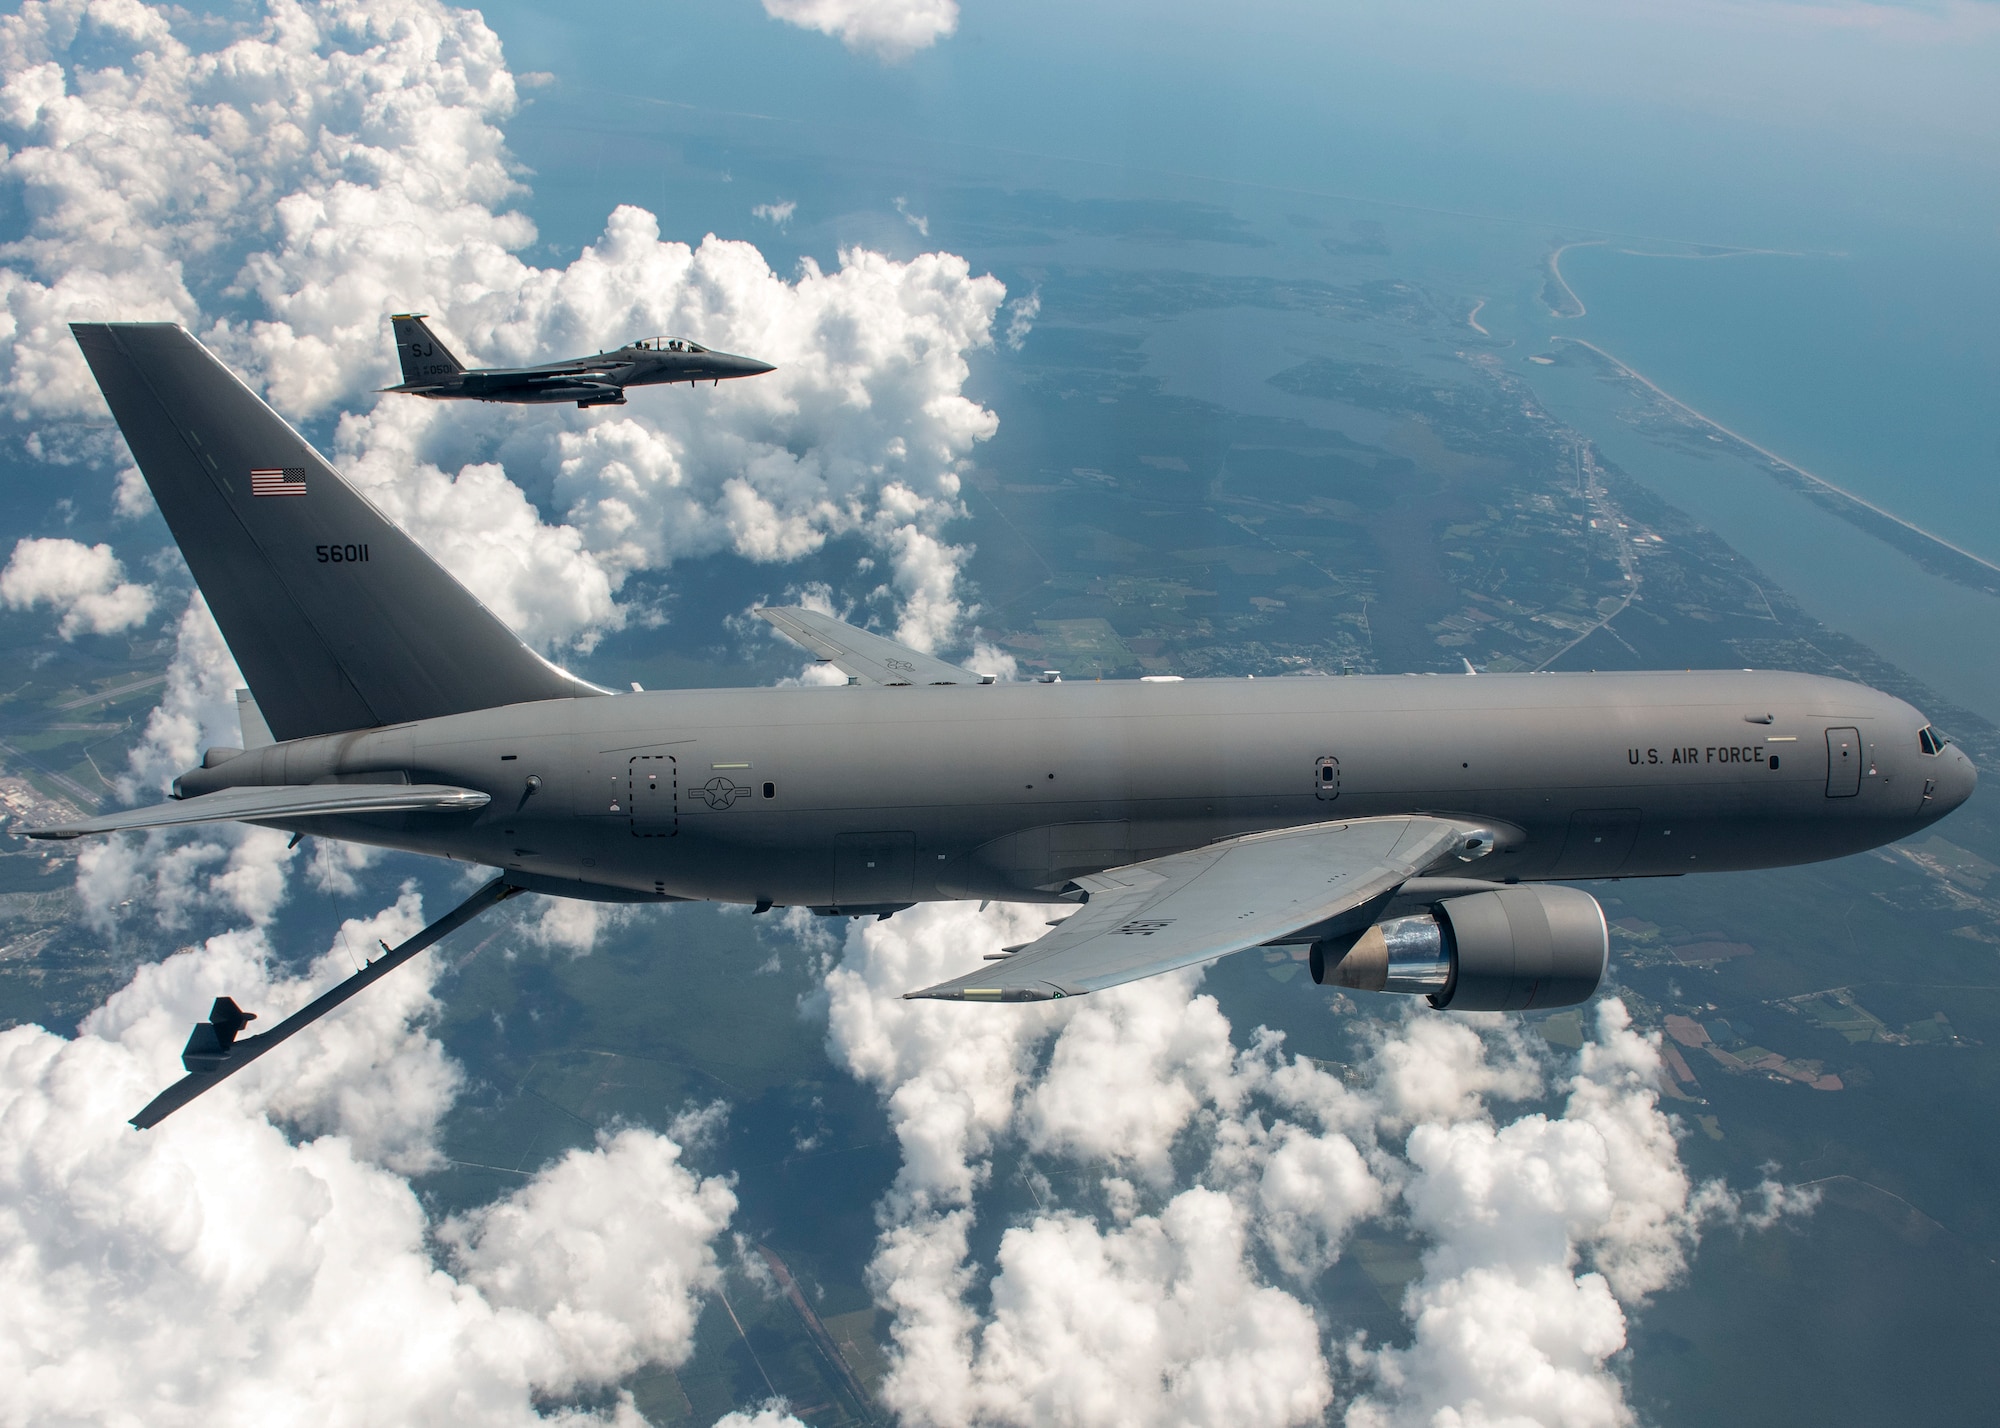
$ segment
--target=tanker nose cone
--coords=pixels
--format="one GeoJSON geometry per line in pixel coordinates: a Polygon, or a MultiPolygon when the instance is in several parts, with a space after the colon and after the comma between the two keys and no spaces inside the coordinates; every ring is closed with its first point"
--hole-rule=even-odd
{"type": "Polygon", "coordinates": [[[1966,801],[1976,789],[1978,778],[1978,769],[1956,744],[1944,748],[1937,762],[1936,788],[1932,795],[1931,805],[1941,815],[1955,809],[1966,801]]]}

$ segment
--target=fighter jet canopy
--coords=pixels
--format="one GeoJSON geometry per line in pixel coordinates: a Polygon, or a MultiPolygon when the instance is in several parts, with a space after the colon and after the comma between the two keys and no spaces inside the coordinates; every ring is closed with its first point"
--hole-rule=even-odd
{"type": "Polygon", "coordinates": [[[655,336],[636,340],[628,344],[629,347],[649,351],[694,354],[706,354],[709,350],[689,340],[665,336],[655,336]]]}

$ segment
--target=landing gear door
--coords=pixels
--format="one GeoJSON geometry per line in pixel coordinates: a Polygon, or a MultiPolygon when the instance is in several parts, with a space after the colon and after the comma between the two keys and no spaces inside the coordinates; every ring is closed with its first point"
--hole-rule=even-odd
{"type": "Polygon", "coordinates": [[[1856,728],[1837,727],[1826,730],[1828,761],[1826,792],[1827,797],[1852,797],[1858,795],[1862,773],[1862,751],[1859,733],[1856,728]]]}

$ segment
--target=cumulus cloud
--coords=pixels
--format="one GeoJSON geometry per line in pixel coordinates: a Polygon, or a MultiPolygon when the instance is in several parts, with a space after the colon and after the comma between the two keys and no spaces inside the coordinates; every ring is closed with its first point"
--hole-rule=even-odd
{"type": "Polygon", "coordinates": [[[1003,1235],[975,1376],[981,1420],[1022,1424],[1146,1422],[1212,1425],[1285,1424],[1317,1421],[1333,1396],[1330,1376],[1319,1352],[1317,1325],[1309,1308],[1284,1290],[1260,1282],[1249,1256],[1247,1228],[1240,1208],[1220,1192],[1195,1186],[1174,1197],[1158,1216],[1143,1216],[1112,1230],[1076,1216],[1043,1217],[1003,1235]]]}
{"type": "Polygon", "coordinates": [[[639,912],[638,907],[558,897],[542,897],[537,899],[541,906],[535,919],[526,926],[529,939],[540,946],[564,950],[576,957],[593,952],[600,934],[630,922],[639,912]]]}
{"type": "Polygon", "coordinates": [[[651,1131],[630,1128],[601,1136],[594,1151],[573,1150],[513,1195],[447,1223],[439,1230],[464,1274],[494,1305],[525,1310],[544,1318],[565,1361],[569,1379],[554,1386],[612,1382],[647,1363],[675,1363],[692,1343],[699,1297],[720,1282],[712,1241],[726,1228],[737,1201],[723,1179],[698,1177],[680,1164],[681,1146],[651,1131]]]}
{"type": "Polygon", "coordinates": [[[316,890],[333,896],[350,897],[359,893],[360,885],[356,874],[380,862],[385,855],[384,850],[368,845],[317,838],[307,844],[307,876],[316,890]]]}
{"type": "Polygon", "coordinates": [[[893,1326],[885,1400],[909,1420],[939,1423],[1318,1422],[1331,1410],[1357,1428],[1437,1422],[1630,1422],[1613,1357],[1626,1345],[1627,1314],[1680,1277],[1706,1223],[1762,1224],[1810,1204],[1773,1180],[1744,1200],[1719,1184],[1694,1185],[1679,1157],[1676,1126],[1658,1107],[1658,1040],[1635,1032],[1622,1002],[1600,1002],[1593,1036],[1575,1059],[1557,1064],[1510,1019],[1409,1011],[1378,1022],[1349,1078],[1285,1052],[1282,1037],[1261,1029],[1240,1038],[1191,972],[1049,1007],[983,1008],[893,1000],[902,990],[963,969],[996,943],[1018,941],[1045,909],[951,907],[855,927],[828,982],[829,1050],[885,1098],[905,1161],[885,1201],[870,1281],[893,1326]],[[1368,1221],[1421,1237],[1424,1271],[1405,1296],[1411,1342],[1381,1348],[1314,1319],[1309,1287],[1368,1221]],[[1081,1173],[1035,1177],[1039,1213],[1005,1230],[990,1265],[974,1257],[972,1231],[995,1155],[1010,1149],[1081,1173]],[[1544,1102],[1553,1079],[1562,1109],[1507,1112],[1509,1104],[1544,1102]],[[1056,1188],[1093,1182],[1098,1191],[1066,1205],[1056,1188]]]}
{"type": "Polygon", "coordinates": [[[1080,1002],[1057,1039],[1047,1067],[1024,1097],[1024,1127],[1029,1147],[1136,1172],[1158,1187],[1171,1183],[1174,1171],[1169,1155],[1176,1140],[1200,1112],[1211,1107],[1226,1114],[1236,1109],[1249,1085],[1239,1073],[1229,1025],[1212,997],[1192,995],[1197,971],[1147,979],[1080,1002]]]}
{"type": "Polygon", "coordinates": [[[355,481],[532,642],[585,647],[623,619],[616,595],[633,573],[724,550],[758,561],[789,561],[849,534],[878,546],[915,629],[953,636],[962,613],[951,590],[967,552],[939,535],[960,512],[957,479],[973,443],[991,435],[995,417],[962,395],[969,351],[989,345],[1004,289],[946,253],[899,263],[860,249],[781,278],[749,243],[668,241],[643,209],[617,209],[600,238],[564,268],[535,268],[516,255],[534,240],[500,130],[517,97],[497,39],[478,16],[427,0],[357,0],[281,6],[219,46],[192,46],[176,33],[177,14],[136,3],[34,0],[0,23],[0,170],[21,194],[29,233],[0,252],[0,300],[12,325],[0,352],[0,396],[23,421],[98,414],[102,407],[65,327],[72,318],[170,317],[190,325],[294,417],[341,410],[336,457],[355,481]],[[425,309],[470,362],[523,363],[666,331],[776,362],[777,372],[702,392],[646,390],[618,410],[477,409],[368,395],[395,373],[385,314],[425,309]],[[561,517],[551,520],[522,492],[520,472],[561,517]]]}
{"type": "MultiPolygon", "coordinates": [[[[1,385],[18,416],[94,410],[93,388],[65,328],[76,318],[200,320],[204,303],[232,280],[247,244],[311,233],[321,237],[321,281],[272,286],[268,264],[252,260],[241,275],[285,316],[310,310],[327,323],[373,329],[381,319],[368,293],[332,280],[330,269],[391,264],[382,280],[395,281],[398,250],[429,250],[452,266],[493,256],[527,235],[522,220],[487,208],[514,189],[498,132],[486,121],[510,110],[515,94],[496,39],[475,13],[416,3],[285,6],[226,46],[194,48],[178,36],[165,7],[80,0],[32,0],[0,24],[0,120],[10,141],[4,169],[33,216],[26,236],[7,248],[0,291],[13,325],[1,385]],[[422,216],[447,242],[422,242],[413,220],[422,216]],[[333,242],[327,219],[347,218],[345,244],[333,242]]],[[[318,358],[324,393],[342,379],[338,350],[312,334],[294,371],[302,380],[318,358]]],[[[295,329],[244,335],[267,350],[301,340],[295,329]]]]}
{"type": "Polygon", "coordinates": [[[1486,1114],[1488,1097],[1519,1101],[1538,1095],[1543,1090],[1543,1068],[1524,1040],[1518,1021],[1500,1013],[1473,1017],[1416,1017],[1376,1027],[1373,1065],[1384,1118],[1389,1125],[1452,1123],[1486,1114]]]}
{"type": "Polygon", "coordinates": [[[150,713],[140,741],[130,757],[131,773],[119,792],[129,801],[169,794],[173,778],[199,761],[202,751],[211,746],[241,747],[241,728],[235,691],[245,686],[239,670],[199,591],[192,594],[176,627],[176,645],[166,673],[165,690],[159,704],[150,713]]]}
{"type": "Polygon", "coordinates": [[[766,13],[784,22],[839,38],[849,50],[870,53],[887,62],[901,61],[955,32],[959,15],[956,0],[763,0],[766,13]]]}
{"type": "Polygon", "coordinates": [[[18,541],[5,568],[0,570],[0,600],[17,611],[49,605],[59,614],[58,632],[68,641],[80,633],[107,634],[145,625],[156,603],[152,587],[124,581],[124,569],[107,543],[90,546],[65,538],[29,538],[18,541]]]}
{"type": "MultiPolygon", "coordinates": [[[[697,1301],[715,1276],[714,1244],[735,1209],[727,1183],[688,1171],[672,1139],[630,1128],[565,1157],[495,1205],[434,1225],[402,1173],[436,1164],[435,1131],[461,1076],[422,1027],[434,1008],[432,960],[420,960],[146,1133],[133,1132],[124,1119],[179,1074],[178,1048],[219,987],[266,1016],[280,1015],[352,968],[350,946],[361,938],[406,936],[422,918],[409,890],[392,907],[350,924],[303,979],[274,975],[261,932],[229,932],[144,969],[67,1040],[33,1025],[0,1032],[0,1404],[11,1421],[251,1422],[279,1415],[327,1422],[536,1423],[552,1396],[603,1389],[642,1363],[678,1364],[690,1350],[697,1301]],[[451,1250],[451,1273],[433,1261],[432,1236],[451,1250]]],[[[640,1421],[626,1399],[607,1414],[622,1425],[640,1421]]]]}
{"type": "Polygon", "coordinates": [[[926,904],[850,933],[846,957],[826,978],[830,1053],[855,1076],[883,1092],[905,1158],[894,1193],[902,1217],[969,1203],[995,1136],[1013,1121],[1017,1092],[1029,1070],[1029,1057],[1056,1013],[1032,1006],[1002,1017],[938,1017],[929,1003],[901,1001],[902,992],[947,978],[1007,944],[1031,940],[1045,930],[1043,908],[1000,905],[983,914],[964,903],[926,904]]]}
{"type": "Polygon", "coordinates": [[[961,970],[981,954],[1040,932],[1044,907],[929,906],[851,931],[844,958],[827,979],[830,1051],[884,1094],[905,1163],[881,1210],[883,1232],[869,1277],[891,1316],[895,1358],[882,1394],[899,1413],[921,1422],[1150,1421],[1289,1423],[1317,1417],[1332,1393],[1311,1311],[1284,1290],[1258,1282],[1250,1257],[1252,1200],[1202,1188],[1183,1191],[1157,1215],[1123,1214],[1109,1231],[1079,1214],[1050,1215],[1004,1235],[989,1318],[968,1303],[979,1271],[968,1255],[974,1195],[987,1178],[996,1141],[1025,1127],[1043,1150],[1132,1164],[1164,1183],[1166,1154],[1205,1098],[1231,1105],[1269,1072],[1266,1047],[1239,1059],[1211,998],[1190,999],[1188,977],[1136,985],[1069,1006],[1008,1008],[1003,1016],[962,1015],[972,1007],[899,1000],[900,992],[961,970]],[[1082,1110],[1091,1080],[1107,1075],[1094,1098],[1109,1124],[1092,1128],[1082,1110]],[[1034,1074],[1041,1046],[1055,1032],[1055,1049],[1047,1075],[1034,1074]]]}
{"type": "Polygon", "coordinates": [[[498,462],[468,461],[449,473],[417,450],[435,414],[407,404],[341,422],[337,452],[346,476],[399,526],[414,536],[499,617],[524,638],[537,646],[575,645],[588,650],[604,632],[621,627],[625,616],[613,597],[621,576],[585,546],[584,534],[571,526],[547,523],[498,462]]]}
{"type": "MultiPolygon", "coordinates": [[[[198,911],[214,911],[261,926],[273,918],[288,894],[286,873],[296,853],[281,831],[223,823],[190,830],[161,830],[90,841],[78,854],[77,889],[89,926],[107,934],[123,923],[180,931],[198,911]]],[[[154,802],[169,794],[173,778],[198,762],[204,749],[241,744],[235,691],[243,686],[241,676],[201,596],[196,592],[183,611],[161,701],[151,713],[116,787],[120,798],[129,803],[154,802]]],[[[314,880],[329,891],[353,890],[351,869],[366,865],[372,855],[363,851],[328,852],[314,849],[314,880]]]]}
{"type": "Polygon", "coordinates": [[[1414,1226],[1430,1239],[1422,1276],[1405,1294],[1415,1339],[1407,1348],[1355,1349],[1353,1360],[1372,1386],[1347,1412],[1352,1428],[1434,1423],[1445,1413],[1469,1421],[1616,1425],[1632,1421],[1620,1381],[1605,1365],[1626,1343],[1625,1309],[1676,1280],[1720,1187],[1697,1195],[1678,1157],[1673,1127],[1656,1103],[1660,1064],[1656,1041],[1634,1033],[1622,1002],[1607,999],[1597,1007],[1597,1036],[1582,1049],[1563,1116],[1528,1115],[1505,1125],[1477,1115],[1415,1126],[1406,1150],[1414,1173],[1403,1194],[1414,1226]]]}

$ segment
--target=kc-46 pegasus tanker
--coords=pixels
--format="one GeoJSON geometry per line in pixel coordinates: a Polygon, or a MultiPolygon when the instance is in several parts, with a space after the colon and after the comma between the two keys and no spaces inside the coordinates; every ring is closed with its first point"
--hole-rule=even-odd
{"type": "MultiPolygon", "coordinates": [[[[1315,983],[1424,996],[1438,1009],[1525,1010],[1582,1002],[1600,984],[1609,942],[1599,903],[1563,881],[1781,866],[1851,854],[1912,834],[1960,805],[1975,787],[1974,766],[1904,701],[1857,684],[1795,673],[1701,672],[999,683],[808,610],[766,609],[763,617],[850,676],[845,686],[607,693],[533,652],[185,331],[170,324],[77,324],[76,338],[244,675],[241,748],[210,748],[167,803],[35,832],[58,838],[228,819],[489,865],[494,876],[460,907],[260,1036],[224,988],[183,1054],[188,1075],[133,1118],[147,1127],[493,904],[521,892],[637,903],[703,899],[884,917],[922,900],[994,898],[1043,902],[1072,913],[1043,936],[911,997],[994,1004],[1071,997],[1256,946],[1306,946],[1315,983]]],[[[935,1015],[1008,1015],[958,1006],[935,1015]]]]}
{"type": "Polygon", "coordinates": [[[615,350],[531,367],[467,369],[429,329],[421,314],[405,314],[391,319],[404,382],[382,391],[438,399],[530,404],[573,402],[580,408],[624,404],[626,387],[707,382],[760,375],[774,370],[772,365],[752,358],[717,352],[678,337],[654,337],[635,340],[615,350]]]}

